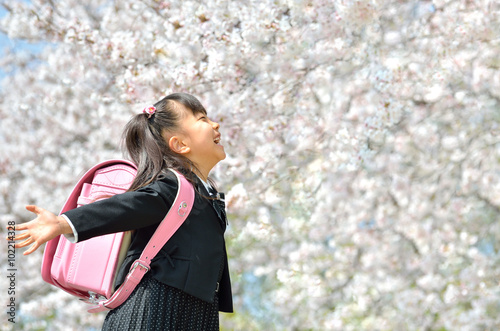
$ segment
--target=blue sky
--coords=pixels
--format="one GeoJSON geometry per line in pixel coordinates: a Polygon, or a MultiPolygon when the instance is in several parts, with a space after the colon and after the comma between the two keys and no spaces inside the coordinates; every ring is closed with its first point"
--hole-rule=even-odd
{"type": "MultiPolygon", "coordinates": [[[[30,43],[20,39],[11,39],[4,33],[0,31],[0,57],[8,47],[16,52],[26,51],[27,52],[33,52],[35,53],[40,51],[43,47],[43,45],[39,43],[30,43]]],[[[2,19],[7,13],[3,6],[0,5],[0,19],[2,19]]],[[[0,67],[0,80],[6,77],[6,73],[4,68],[0,67]]]]}
{"type": "MultiPolygon", "coordinates": [[[[3,54],[5,47],[7,47],[9,46],[11,41],[9,39],[5,34],[0,32],[0,55],[3,54]]],[[[6,13],[6,11],[1,5],[0,7],[0,19],[4,17],[6,13]]],[[[2,79],[5,77],[5,73],[3,69],[3,68],[0,67],[0,79],[2,79]]]]}

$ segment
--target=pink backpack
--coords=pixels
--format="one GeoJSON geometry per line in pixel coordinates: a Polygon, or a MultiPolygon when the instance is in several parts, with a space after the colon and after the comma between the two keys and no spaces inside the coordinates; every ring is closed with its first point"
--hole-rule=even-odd
{"type": "MultiPolygon", "coordinates": [[[[88,303],[95,305],[87,310],[92,313],[114,309],[124,302],[149,269],[150,262],[168,240],[182,224],[191,211],[194,199],[194,191],[190,183],[179,173],[170,169],[177,177],[179,184],[177,195],[171,208],[148,243],[140,257],[133,264],[123,284],[115,291],[115,282],[118,271],[126,255],[130,242],[131,232],[123,232],[96,237],[76,244],[70,243],[63,235],[48,241],[44,251],[42,263],[42,277],[44,281],[62,289],[88,303]]],[[[78,182],[61,210],[60,214],[88,203],[124,192],[129,188],[135,177],[138,168],[132,163],[125,160],[109,160],[96,165],[86,172],[78,182]]]]}

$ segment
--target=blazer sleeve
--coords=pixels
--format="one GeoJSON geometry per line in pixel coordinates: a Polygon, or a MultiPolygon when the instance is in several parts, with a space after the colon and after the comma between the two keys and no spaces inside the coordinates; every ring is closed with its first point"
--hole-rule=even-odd
{"type": "Polygon", "coordinates": [[[64,215],[70,219],[78,235],[79,242],[98,236],[113,233],[134,230],[152,225],[161,222],[170,208],[176,196],[178,184],[176,179],[168,176],[136,191],[119,194],[104,200],[97,201],[90,204],[79,207],[64,213],[64,215]]]}

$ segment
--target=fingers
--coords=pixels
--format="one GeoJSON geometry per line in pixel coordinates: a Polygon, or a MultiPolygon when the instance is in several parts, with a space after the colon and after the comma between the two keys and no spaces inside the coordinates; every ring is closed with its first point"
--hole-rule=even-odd
{"type": "MultiPolygon", "coordinates": [[[[15,241],[26,239],[30,237],[29,233],[27,232],[23,232],[25,233],[18,234],[14,236],[9,234],[9,236],[5,239],[15,241]]],[[[26,230],[29,228],[24,224],[20,224],[22,225],[17,225],[13,228],[10,228],[9,231],[15,231],[26,230]]]]}
{"type": "Polygon", "coordinates": [[[19,234],[13,237],[12,239],[15,241],[26,239],[30,238],[30,234],[28,232],[24,232],[24,233],[19,234]]]}
{"type": "MultiPolygon", "coordinates": [[[[10,231],[18,231],[29,230],[30,226],[33,222],[34,221],[30,221],[30,222],[19,224],[14,225],[16,226],[10,227],[10,226],[6,228],[10,231]]],[[[26,231],[25,233],[19,234],[12,238],[15,240],[26,239],[22,236],[28,233],[26,231]]],[[[9,238],[11,238],[10,236],[9,238]]]]}
{"type": "Polygon", "coordinates": [[[16,236],[15,240],[20,240],[27,239],[22,242],[18,243],[17,242],[14,246],[15,249],[26,247],[30,245],[32,246],[22,254],[24,255],[28,255],[32,253],[38,249],[41,245],[27,234],[23,234],[19,236],[16,236]]]}
{"type": "Polygon", "coordinates": [[[22,254],[28,255],[34,252],[44,243],[63,233],[61,229],[61,221],[54,214],[34,205],[27,205],[25,209],[36,214],[36,218],[29,222],[9,227],[9,235],[8,240],[13,241],[18,241],[14,245],[15,248],[21,248],[31,246],[22,254]],[[25,231],[14,235],[13,231],[25,231]]]}
{"type": "Polygon", "coordinates": [[[24,224],[16,224],[13,229],[14,231],[27,230],[28,228],[27,223],[22,223],[24,224]]]}
{"type": "Polygon", "coordinates": [[[27,250],[22,254],[24,255],[28,255],[32,253],[37,250],[40,246],[38,243],[39,242],[34,242],[34,244],[27,250]]]}
{"type": "MultiPolygon", "coordinates": [[[[25,208],[29,211],[34,213],[38,215],[44,211],[44,209],[36,206],[34,205],[27,205],[25,208]]],[[[20,224],[16,224],[14,227],[14,231],[18,231],[27,230],[29,229],[29,226],[34,220],[33,221],[25,223],[20,224]]]]}
{"type": "MultiPolygon", "coordinates": [[[[29,222],[20,224],[16,224],[13,229],[14,231],[18,231],[29,230],[30,225],[34,222],[35,222],[38,217],[37,215],[37,218],[29,222]]],[[[29,211],[34,213],[38,215],[45,211],[43,208],[38,207],[35,205],[27,205],[25,208],[29,211]]],[[[16,236],[14,240],[17,240],[24,239],[24,237],[16,236]]]]}
{"type": "Polygon", "coordinates": [[[39,214],[43,212],[44,210],[44,209],[39,207],[35,205],[27,205],[25,208],[29,211],[35,213],[35,214],[39,214]]]}
{"type": "Polygon", "coordinates": [[[28,236],[23,242],[17,243],[15,244],[15,248],[22,248],[34,243],[34,240],[30,237],[28,236]]]}
{"type": "Polygon", "coordinates": [[[20,243],[15,244],[15,248],[22,248],[31,245],[31,247],[22,254],[24,255],[28,255],[32,253],[37,250],[40,246],[40,244],[32,238],[30,237],[29,236],[26,240],[20,243]]]}

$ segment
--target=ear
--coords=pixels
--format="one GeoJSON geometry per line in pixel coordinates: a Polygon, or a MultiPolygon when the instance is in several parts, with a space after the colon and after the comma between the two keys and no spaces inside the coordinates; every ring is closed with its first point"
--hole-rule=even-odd
{"type": "Polygon", "coordinates": [[[168,144],[169,144],[170,149],[176,153],[181,154],[185,154],[190,152],[190,147],[185,144],[181,139],[180,137],[176,136],[172,136],[169,140],[168,144]]]}

